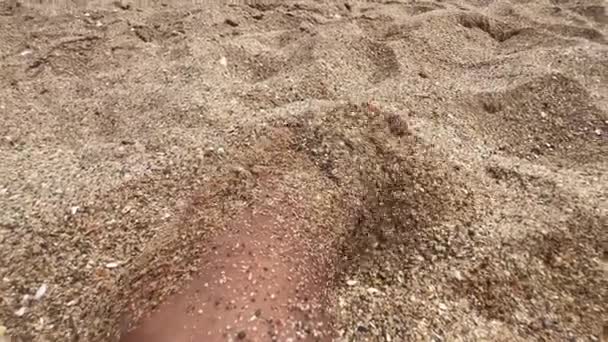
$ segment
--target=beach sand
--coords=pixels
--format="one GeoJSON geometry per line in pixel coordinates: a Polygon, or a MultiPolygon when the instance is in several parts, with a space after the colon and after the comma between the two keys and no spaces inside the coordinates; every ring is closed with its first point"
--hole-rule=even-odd
{"type": "Polygon", "coordinates": [[[5,334],[25,341],[296,341],[593,341],[608,340],[608,21],[605,0],[552,0],[302,1],[239,1],[58,4],[0,1],[0,324],[5,334]]]}

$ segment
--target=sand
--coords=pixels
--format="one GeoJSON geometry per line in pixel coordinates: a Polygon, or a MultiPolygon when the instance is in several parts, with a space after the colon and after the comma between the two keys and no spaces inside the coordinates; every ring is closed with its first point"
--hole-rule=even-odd
{"type": "Polygon", "coordinates": [[[605,1],[550,0],[302,1],[239,1],[60,4],[0,3],[0,333],[27,341],[141,341],[154,327],[177,342],[193,338],[216,340],[272,340],[401,341],[420,340],[443,341],[589,341],[608,340],[608,22],[605,1]],[[212,320],[220,312],[238,324],[212,320]],[[248,291],[261,306],[245,304],[248,291]]]}

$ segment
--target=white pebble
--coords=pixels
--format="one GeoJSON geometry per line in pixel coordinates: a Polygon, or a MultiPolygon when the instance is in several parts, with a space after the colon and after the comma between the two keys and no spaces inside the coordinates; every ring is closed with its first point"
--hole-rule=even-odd
{"type": "Polygon", "coordinates": [[[219,61],[220,65],[221,65],[225,67],[227,66],[227,61],[226,57],[222,56],[219,61]]]}
{"type": "Polygon", "coordinates": [[[357,280],[347,280],[346,283],[349,286],[354,286],[359,283],[358,282],[357,280]]]}
{"type": "Polygon", "coordinates": [[[42,284],[38,289],[35,294],[34,297],[35,300],[39,300],[44,296],[47,291],[48,288],[46,284],[42,284]]]}
{"type": "Polygon", "coordinates": [[[19,317],[21,317],[25,314],[26,310],[26,307],[22,306],[24,307],[22,307],[16,311],[15,310],[15,315],[19,317]]]}
{"type": "Polygon", "coordinates": [[[118,262],[110,262],[106,264],[105,267],[111,269],[116,268],[120,265],[119,264],[118,262]]]}

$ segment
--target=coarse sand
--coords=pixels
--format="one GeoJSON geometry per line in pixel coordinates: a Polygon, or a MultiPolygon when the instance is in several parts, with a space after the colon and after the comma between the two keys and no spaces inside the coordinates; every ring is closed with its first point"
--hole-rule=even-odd
{"type": "Polygon", "coordinates": [[[28,1],[0,0],[0,336],[34,342],[339,341],[608,341],[608,17],[604,0],[200,1],[28,1]]]}

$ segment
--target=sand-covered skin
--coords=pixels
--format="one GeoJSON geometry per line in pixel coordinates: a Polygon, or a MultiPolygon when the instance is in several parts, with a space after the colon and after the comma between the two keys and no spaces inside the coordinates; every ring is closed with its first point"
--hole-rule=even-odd
{"type": "Polygon", "coordinates": [[[608,336],[608,21],[604,0],[474,0],[339,2],[304,0],[277,2],[204,3],[94,4],[51,12],[48,6],[0,2],[0,326],[25,341],[113,341],[197,274],[213,240],[232,233],[230,222],[246,209],[265,203],[271,194],[288,195],[312,230],[292,238],[295,243],[303,241],[331,278],[324,291],[335,332],[344,341],[461,340],[515,340],[596,341],[608,336]]]}

